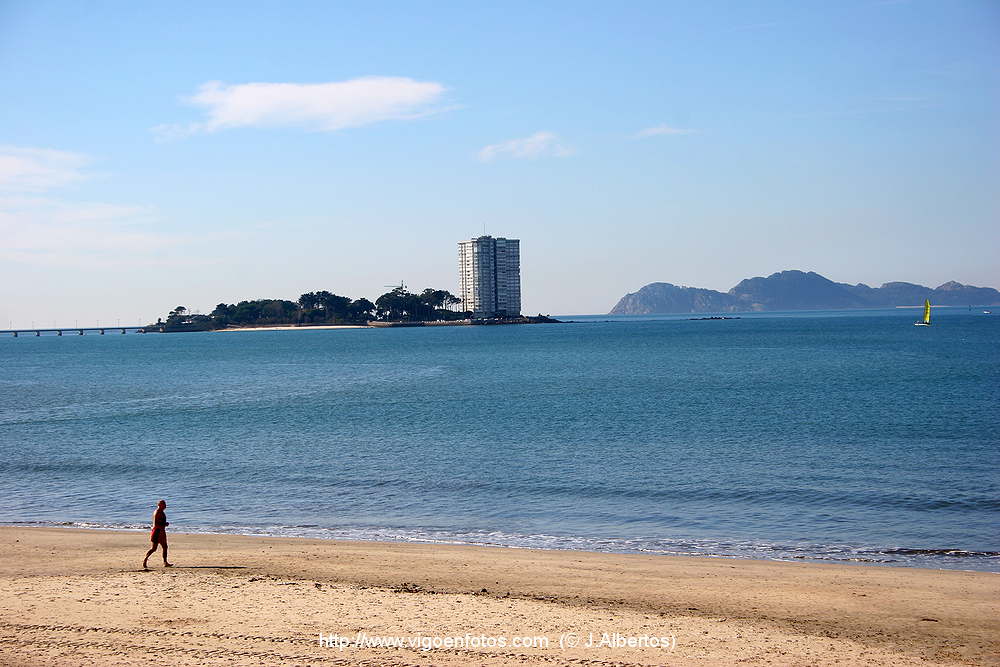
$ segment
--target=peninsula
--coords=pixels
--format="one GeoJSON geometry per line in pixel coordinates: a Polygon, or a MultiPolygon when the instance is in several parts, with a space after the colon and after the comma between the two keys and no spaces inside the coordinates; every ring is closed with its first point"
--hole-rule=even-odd
{"type": "Polygon", "coordinates": [[[177,306],[163,318],[145,326],[144,331],[165,333],[207,331],[317,329],[339,329],[344,328],[461,325],[534,324],[559,322],[546,316],[507,316],[481,317],[470,311],[455,310],[463,302],[446,290],[427,288],[418,294],[409,292],[401,285],[380,296],[374,303],[365,298],[353,299],[324,290],[302,294],[296,301],[281,299],[264,299],[248,300],[233,304],[219,303],[209,315],[194,313],[184,306],[177,306]]]}
{"type": "Polygon", "coordinates": [[[1000,305],[1000,291],[992,288],[971,286],[951,281],[934,288],[906,282],[889,282],[876,289],[862,283],[854,285],[832,281],[817,273],[794,270],[786,270],[762,277],[744,279],[727,292],[676,285],[662,282],[651,283],[621,298],[608,314],[615,315],[632,315],[686,313],[727,313],[765,311],[880,308],[918,305],[928,298],[934,305],[967,306],[1000,305]]]}

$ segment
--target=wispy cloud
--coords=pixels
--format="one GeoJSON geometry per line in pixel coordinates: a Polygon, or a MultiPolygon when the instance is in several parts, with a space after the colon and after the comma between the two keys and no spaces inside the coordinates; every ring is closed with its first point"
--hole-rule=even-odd
{"type": "Polygon", "coordinates": [[[161,232],[150,227],[157,222],[153,211],[147,207],[98,202],[69,201],[58,196],[58,190],[72,183],[85,180],[90,174],[83,168],[92,161],[87,156],[58,150],[3,145],[0,149],[0,239],[0,260],[36,265],[65,267],[98,266],[145,266],[155,262],[157,252],[189,242],[186,238],[161,232]]]}
{"type": "Polygon", "coordinates": [[[643,129],[634,135],[637,138],[643,138],[655,136],[670,135],[686,135],[698,133],[696,130],[691,129],[677,128],[664,124],[643,129]]]}
{"type": "Polygon", "coordinates": [[[167,248],[183,244],[188,240],[149,229],[150,211],[146,208],[87,202],[68,202],[42,197],[0,198],[0,233],[5,239],[0,258],[24,263],[66,267],[135,265],[149,262],[151,256],[167,248]]]}
{"type": "Polygon", "coordinates": [[[446,90],[444,84],[401,77],[381,77],[371,76],[336,82],[309,84],[285,83],[261,83],[227,84],[215,81],[203,84],[196,93],[183,101],[206,111],[204,121],[188,124],[170,124],[158,126],[152,129],[161,139],[235,128],[256,127],[260,128],[295,127],[312,131],[329,132],[386,121],[418,118],[446,110],[439,105],[446,90]]]}
{"type": "Polygon", "coordinates": [[[485,146],[478,152],[478,156],[481,161],[488,162],[500,158],[533,159],[543,157],[564,157],[574,154],[574,149],[562,143],[558,136],[550,132],[540,131],[527,137],[508,140],[498,143],[485,146]]]}
{"type": "Polygon", "coordinates": [[[75,153],[57,150],[4,145],[0,147],[0,192],[39,192],[66,185],[85,178],[81,170],[90,161],[85,156],[75,153]]]}

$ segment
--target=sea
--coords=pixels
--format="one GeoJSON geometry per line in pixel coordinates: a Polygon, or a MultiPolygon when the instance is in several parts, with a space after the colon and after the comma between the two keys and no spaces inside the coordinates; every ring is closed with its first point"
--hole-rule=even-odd
{"type": "Polygon", "coordinates": [[[696,316],[628,317],[565,317],[565,324],[219,333],[4,336],[0,339],[0,525],[146,530],[156,500],[167,499],[171,531],[450,544],[972,570],[1000,572],[1000,317],[960,308],[938,308],[932,327],[913,327],[916,310],[744,314],[728,320],[688,319],[696,316]]]}

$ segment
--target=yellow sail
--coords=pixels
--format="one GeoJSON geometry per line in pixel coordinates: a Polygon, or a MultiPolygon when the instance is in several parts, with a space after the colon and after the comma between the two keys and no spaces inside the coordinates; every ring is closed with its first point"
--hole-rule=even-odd
{"type": "Polygon", "coordinates": [[[923,318],[923,324],[930,324],[931,305],[929,299],[925,299],[923,318]]]}

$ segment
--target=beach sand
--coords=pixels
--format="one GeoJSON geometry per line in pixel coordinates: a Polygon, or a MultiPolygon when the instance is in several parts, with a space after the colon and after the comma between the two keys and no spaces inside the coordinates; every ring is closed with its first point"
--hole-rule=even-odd
{"type": "Polygon", "coordinates": [[[989,573],[898,568],[452,546],[205,535],[170,534],[172,569],[164,569],[158,553],[151,558],[148,573],[140,569],[148,533],[0,527],[0,665],[241,665],[282,664],[387,665],[701,665],[929,665],[1000,664],[1000,576],[989,573]],[[452,646],[430,649],[356,646],[357,634],[413,638],[494,636],[509,643],[504,647],[452,646]],[[592,634],[595,643],[603,639],[666,637],[673,647],[584,646],[592,634]],[[320,646],[320,633],[350,638],[345,648],[320,646]],[[549,646],[513,647],[514,637],[546,637],[549,646]]]}
{"type": "Polygon", "coordinates": [[[356,329],[373,328],[367,325],[323,325],[301,326],[289,326],[278,325],[274,326],[246,327],[237,327],[215,330],[215,332],[240,332],[263,331],[297,331],[320,330],[349,329],[356,329]]]}

